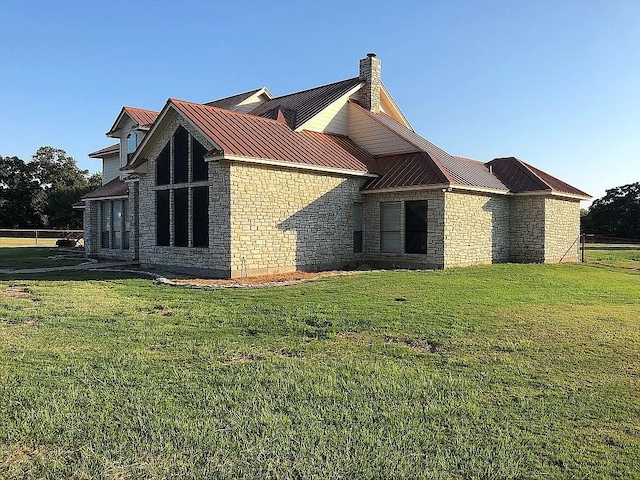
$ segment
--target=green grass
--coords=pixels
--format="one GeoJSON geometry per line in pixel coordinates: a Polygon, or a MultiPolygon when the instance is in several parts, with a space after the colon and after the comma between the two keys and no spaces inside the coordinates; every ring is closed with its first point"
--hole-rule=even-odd
{"type": "Polygon", "coordinates": [[[640,478],[640,275],[637,271],[585,265],[496,265],[434,272],[378,272],[331,278],[285,288],[197,290],[169,287],[115,273],[79,272],[32,277],[0,276],[0,478],[500,478],[640,478]]]}
{"type": "Polygon", "coordinates": [[[82,263],[86,261],[83,256],[84,252],[81,249],[77,250],[54,247],[31,247],[27,248],[19,247],[4,247],[0,248],[0,269],[42,268],[75,265],[82,263]]]}
{"type": "Polygon", "coordinates": [[[603,264],[631,268],[640,268],[640,245],[633,247],[628,245],[622,246],[612,245],[599,245],[595,247],[587,245],[585,252],[585,260],[591,262],[597,262],[603,264]]]}

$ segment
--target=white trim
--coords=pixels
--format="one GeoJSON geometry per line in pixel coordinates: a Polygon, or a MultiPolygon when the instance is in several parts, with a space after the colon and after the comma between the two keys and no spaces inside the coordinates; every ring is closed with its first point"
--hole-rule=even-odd
{"type": "Polygon", "coordinates": [[[452,189],[461,190],[472,191],[484,193],[490,193],[506,195],[513,195],[513,193],[509,191],[502,190],[485,187],[478,187],[472,186],[455,184],[451,186],[452,189]]]}
{"type": "Polygon", "coordinates": [[[86,205],[82,205],[80,206],[72,206],[72,209],[80,210],[84,210],[86,207],[86,205]]]}
{"type": "Polygon", "coordinates": [[[233,155],[222,154],[217,156],[205,158],[206,162],[225,160],[230,161],[236,161],[246,163],[260,164],[306,170],[340,174],[359,177],[366,177],[377,178],[379,175],[366,172],[362,172],[346,169],[328,167],[285,161],[233,155]]]}
{"type": "Polygon", "coordinates": [[[406,127],[415,132],[413,128],[406,117],[397,104],[384,84],[381,81],[381,92],[386,96],[390,103],[395,109],[398,116],[402,119],[402,123],[404,123],[406,127]]]}
{"type": "Polygon", "coordinates": [[[574,194],[551,190],[545,190],[541,191],[520,192],[513,194],[516,196],[550,196],[563,197],[581,200],[588,200],[593,197],[574,194]]]}
{"type": "Polygon", "coordinates": [[[445,190],[450,189],[451,185],[447,183],[439,183],[441,184],[424,185],[412,186],[398,187],[394,187],[372,190],[363,190],[359,193],[364,194],[390,193],[397,192],[415,191],[430,190],[445,190]]]}
{"type": "Polygon", "coordinates": [[[435,190],[439,189],[448,191],[457,190],[472,191],[482,193],[489,193],[505,195],[513,195],[513,193],[506,191],[487,188],[462,185],[458,185],[446,183],[438,183],[440,184],[395,187],[372,190],[364,190],[360,192],[363,194],[397,192],[402,192],[416,190],[416,191],[427,190],[435,190]]]}

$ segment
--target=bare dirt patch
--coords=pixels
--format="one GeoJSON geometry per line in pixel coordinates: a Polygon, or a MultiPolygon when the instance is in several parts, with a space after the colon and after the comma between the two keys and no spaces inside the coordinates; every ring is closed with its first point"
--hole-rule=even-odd
{"type": "Polygon", "coordinates": [[[418,353],[422,353],[426,354],[433,353],[437,353],[438,349],[438,345],[425,339],[398,338],[394,337],[387,337],[386,342],[398,344],[408,348],[418,353]]]}
{"type": "Polygon", "coordinates": [[[215,287],[242,288],[280,286],[292,285],[306,282],[325,277],[362,273],[359,271],[338,271],[308,272],[299,272],[266,275],[233,279],[191,279],[169,278],[161,279],[161,283],[165,283],[178,286],[196,287],[215,287]]]}
{"type": "Polygon", "coordinates": [[[4,290],[0,290],[0,297],[16,298],[23,299],[33,299],[34,297],[30,290],[25,286],[10,286],[4,290]]]}

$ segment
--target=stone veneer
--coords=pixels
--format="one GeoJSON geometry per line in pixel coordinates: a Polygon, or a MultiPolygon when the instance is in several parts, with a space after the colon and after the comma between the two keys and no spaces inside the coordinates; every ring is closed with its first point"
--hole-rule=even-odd
{"type": "Polygon", "coordinates": [[[292,169],[286,169],[232,162],[230,166],[231,206],[231,278],[235,277],[288,272],[298,270],[314,271],[339,267],[354,263],[357,257],[353,252],[353,203],[361,201],[360,188],[364,181],[362,177],[346,177],[292,169]]]}
{"type": "Polygon", "coordinates": [[[444,250],[444,267],[480,264],[503,263],[509,261],[510,244],[509,239],[509,198],[505,195],[495,195],[453,191],[445,193],[444,250]]]}
{"type": "Polygon", "coordinates": [[[373,266],[387,268],[444,268],[444,193],[440,190],[421,190],[417,191],[378,193],[368,193],[363,195],[364,203],[364,251],[363,260],[373,266]],[[402,202],[401,211],[401,244],[404,251],[405,241],[404,220],[405,212],[404,201],[427,200],[427,254],[387,253],[380,252],[380,202],[402,202]]]}
{"type": "Polygon", "coordinates": [[[544,261],[548,263],[563,262],[577,262],[579,258],[580,214],[580,204],[579,200],[575,200],[563,199],[555,197],[545,197],[545,242],[544,246],[545,250],[545,254],[544,261]]]}
{"type": "MultiPolygon", "coordinates": [[[[208,180],[156,186],[156,159],[167,143],[171,142],[171,158],[173,158],[173,147],[172,136],[180,124],[208,150],[215,146],[186,122],[176,115],[168,124],[156,141],[149,155],[147,165],[147,173],[141,176],[139,183],[139,239],[139,260],[142,265],[154,265],[169,266],[172,270],[223,277],[229,277],[230,267],[229,220],[229,166],[214,162],[208,164],[208,180]],[[173,189],[189,188],[189,204],[193,203],[191,187],[209,186],[209,247],[174,247],[173,189]],[[160,190],[170,190],[170,246],[156,246],[156,193],[160,190]]],[[[193,231],[191,219],[189,217],[188,245],[193,245],[193,231]]],[[[173,179],[173,162],[170,161],[171,176],[173,179]]],[[[191,179],[191,168],[189,167],[189,179],[191,179]]]]}
{"type": "Polygon", "coordinates": [[[535,263],[543,263],[545,258],[545,197],[538,195],[533,196],[514,196],[510,198],[510,261],[520,263],[530,262],[535,263]]]}

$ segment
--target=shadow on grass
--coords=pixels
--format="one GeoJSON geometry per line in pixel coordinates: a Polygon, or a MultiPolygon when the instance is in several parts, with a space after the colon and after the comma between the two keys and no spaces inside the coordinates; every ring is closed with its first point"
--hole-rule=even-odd
{"type": "Polygon", "coordinates": [[[69,270],[50,272],[28,274],[22,273],[19,274],[13,273],[0,274],[0,282],[25,281],[90,281],[113,280],[138,279],[143,279],[152,280],[151,276],[141,273],[126,271],[117,271],[113,270],[105,271],[93,269],[94,270],[69,270]]]}

